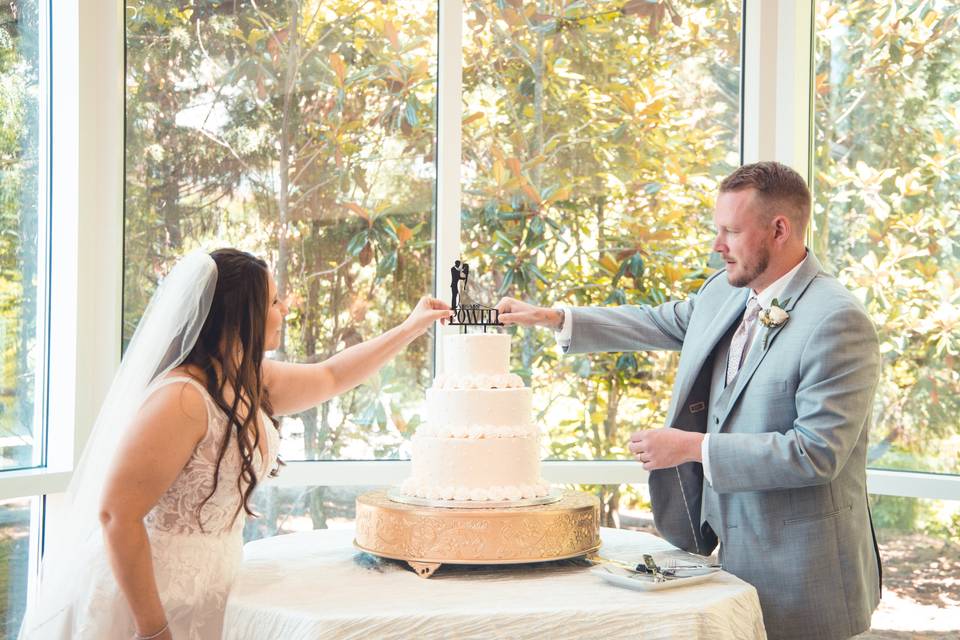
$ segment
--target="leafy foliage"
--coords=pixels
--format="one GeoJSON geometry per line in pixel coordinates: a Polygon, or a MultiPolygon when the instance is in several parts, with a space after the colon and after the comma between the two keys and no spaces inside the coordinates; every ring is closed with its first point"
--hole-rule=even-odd
{"type": "MultiPolygon", "coordinates": [[[[505,294],[545,305],[658,304],[690,293],[701,284],[707,270],[712,224],[710,216],[718,180],[738,164],[738,87],[740,15],[738,2],[632,3],[551,1],[531,3],[478,0],[466,4],[463,140],[465,181],[461,231],[465,257],[482,275],[476,295],[492,301],[505,294]]],[[[550,457],[566,459],[626,458],[629,432],[639,428],[660,426],[665,418],[675,363],[674,355],[643,352],[558,358],[553,335],[540,331],[520,333],[514,366],[534,388],[540,420],[549,432],[550,457]]],[[[603,499],[610,515],[617,510],[617,488],[603,499]]]]}
{"type": "MultiPolygon", "coordinates": [[[[395,324],[432,282],[436,9],[434,3],[296,0],[250,3],[214,2],[187,8],[167,0],[138,0],[128,8],[127,330],[132,329],[159,275],[180,252],[198,245],[235,244],[270,257],[294,309],[279,357],[318,360],[395,324]]],[[[543,304],[656,304],[690,294],[710,271],[711,214],[718,179],[737,166],[740,9],[738,1],[471,0],[464,2],[461,248],[475,275],[467,298],[487,304],[506,294],[543,304]]],[[[859,1],[817,3],[816,200],[814,249],[862,298],[878,323],[886,361],[871,451],[878,463],[955,471],[956,458],[927,455],[934,448],[956,440],[957,270],[956,158],[956,10],[932,1],[886,6],[859,1]]],[[[535,389],[537,418],[547,431],[551,458],[623,458],[629,431],[663,424],[676,355],[640,352],[559,358],[550,334],[520,332],[513,366],[535,389]]],[[[287,425],[308,458],[398,457],[417,423],[432,356],[422,340],[371,383],[287,425]]],[[[609,518],[618,508],[619,493],[605,492],[609,518]]]]}
{"type": "Polygon", "coordinates": [[[29,466],[33,453],[32,427],[37,363],[42,355],[37,339],[39,309],[37,284],[39,228],[38,206],[40,165],[39,38],[37,1],[29,0],[4,4],[0,9],[0,437],[4,442],[0,467],[29,466]]]}
{"type": "Polygon", "coordinates": [[[845,284],[856,292],[877,324],[884,367],[876,400],[870,464],[883,467],[960,473],[957,414],[960,410],[960,288],[960,206],[956,195],[960,186],[960,116],[957,107],[960,97],[960,6],[930,1],[885,3],[859,2],[818,2],[816,24],[815,248],[845,284]]]}
{"type": "MultiPolygon", "coordinates": [[[[237,245],[272,261],[280,294],[287,297],[293,310],[278,357],[306,361],[321,359],[399,323],[419,297],[430,288],[432,253],[432,214],[435,70],[435,6],[345,0],[328,2],[290,0],[264,3],[212,3],[186,9],[176,2],[136,2],[129,8],[128,21],[126,333],[130,335],[161,273],[184,251],[195,246],[237,245]]],[[[430,344],[418,340],[376,380],[316,410],[303,413],[287,427],[288,435],[303,437],[303,453],[307,458],[398,457],[404,433],[415,425],[417,409],[430,373],[430,344]]]]}

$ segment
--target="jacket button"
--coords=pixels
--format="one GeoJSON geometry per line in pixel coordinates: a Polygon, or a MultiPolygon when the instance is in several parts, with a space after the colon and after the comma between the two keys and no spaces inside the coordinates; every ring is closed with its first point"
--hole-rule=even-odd
{"type": "Polygon", "coordinates": [[[719,418],[715,416],[715,424],[719,424],[719,418]]]}

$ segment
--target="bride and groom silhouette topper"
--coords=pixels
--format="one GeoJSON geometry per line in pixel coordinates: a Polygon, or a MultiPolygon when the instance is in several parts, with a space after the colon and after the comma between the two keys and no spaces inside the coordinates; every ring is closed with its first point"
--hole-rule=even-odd
{"type": "Polygon", "coordinates": [[[478,304],[463,304],[470,271],[468,263],[455,260],[454,265],[451,269],[451,307],[453,315],[450,321],[451,325],[462,326],[465,333],[467,326],[483,326],[485,331],[487,326],[503,326],[498,320],[499,310],[478,304]]]}

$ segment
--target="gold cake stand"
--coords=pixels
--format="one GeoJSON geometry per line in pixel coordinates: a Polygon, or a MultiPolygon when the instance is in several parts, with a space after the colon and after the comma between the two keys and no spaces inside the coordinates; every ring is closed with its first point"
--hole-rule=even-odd
{"type": "Polygon", "coordinates": [[[356,501],[356,548],[377,556],[406,561],[420,577],[429,578],[441,564],[510,564],[551,561],[589,554],[599,549],[600,503],[596,496],[582,492],[566,491],[561,500],[550,504],[526,507],[487,509],[434,508],[400,503],[390,500],[385,491],[373,491],[359,496],[356,501]]]}

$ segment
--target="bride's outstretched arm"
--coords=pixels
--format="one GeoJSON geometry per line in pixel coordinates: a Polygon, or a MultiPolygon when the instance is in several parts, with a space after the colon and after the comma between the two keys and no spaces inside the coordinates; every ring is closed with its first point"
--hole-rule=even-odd
{"type": "Polygon", "coordinates": [[[375,373],[413,340],[427,331],[435,322],[450,317],[449,305],[442,301],[424,296],[404,322],[379,336],[348,348],[322,362],[314,364],[296,364],[265,360],[263,365],[264,381],[269,391],[274,412],[279,416],[306,410],[355,387],[375,373]]]}
{"type": "MultiPolygon", "coordinates": [[[[156,584],[149,539],[142,520],[173,482],[206,432],[207,426],[206,406],[200,392],[184,383],[171,383],[161,388],[147,400],[136,416],[117,452],[107,476],[99,512],[105,544],[113,572],[130,607],[138,635],[151,635],[163,628],[167,621],[156,584]]],[[[168,631],[157,638],[170,637],[168,631]]]]}

